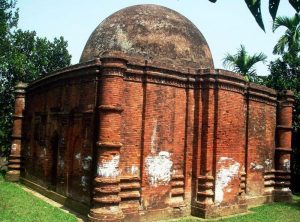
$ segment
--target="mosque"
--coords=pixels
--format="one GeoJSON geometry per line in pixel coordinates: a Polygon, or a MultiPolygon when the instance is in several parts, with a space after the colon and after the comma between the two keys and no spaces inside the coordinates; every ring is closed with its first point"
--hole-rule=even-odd
{"type": "Polygon", "coordinates": [[[12,181],[20,181],[29,187],[89,217],[90,221],[150,221],[191,215],[206,218],[210,218],[245,212],[249,207],[275,201],[291,201],[290,164],[293,94],[289,91],[278,92],[267,87],[248,82],[240,74],[215,68],[209,47],[204,37],[194,24],[182,15],[170,9],[156,5],[136,5],[116,12],[101,22],[88,39],[79,63],[45,76],[29,84],[21,83],[16,86],[16,97],[11,151],[6,179],[12,181]]]}

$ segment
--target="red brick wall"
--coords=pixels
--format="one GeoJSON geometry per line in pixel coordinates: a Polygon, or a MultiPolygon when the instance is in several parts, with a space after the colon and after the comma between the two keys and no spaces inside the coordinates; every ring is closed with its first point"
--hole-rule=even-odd
{"type": "Polygon", "coordinates": [[[265,194],[264,175],[274,170],[274,163],[275,141],[276,119],[276,102],[273,94],[273,97],[268,98],[268,92],[260,92],[266,97],[262,99],[259,97],[251,96],[251,92],[250,92],[248,116],[248,135],[247,158],[247,195],[252,196],[257,196],[265,194]]]}
{"type": "Polygon", "coordinates": [[[242,171],[244,173],[245,151],[245,132],[246,116],[244,100],[244,95],[241,93],[220,89],[218,93],[217,100],[218,101],[216,121],[216,133],[215,144],[216,154],[215,161],[216,165],[215,186],[215,202],[224,204],[237,203],[239,195],[240,181],[239,179],[242,171]]]}
{"type": "Polygon", "coordinates": [[[90,200],[91,172],[92,165],[93,135],[94,128],[93,123],[93,117],[95,102],[95,92],[96,90],[95,77],[89,76],[77,78],[72,77],[65,80],[42,82],[44,85],[37,87],[33,86],[29,87],[26,97],[25,134],[25,139],[23,152],[25,160],[24,169],[24,177],[32,181],[66,196],[89,205],[90,200]]]}
{"type": "MultiPolygon", "coordinates": [[[[141,187],[140,194],[140,200],[144,209],[160,209],[172,205],[181,204],[185,199],[189,204],[190,200],[194,136],[194,115],[195,99],[193,89],[180,88],[175,86],[162,84],[125,81],[124,94],[124,105],[122,135],[122,142],[124,145],[121,151],[120,167],[121,179],[126,180],[128,184],[134,184],[137,177],[141,187]]],[[[133,207],[132,198],[126,203],[127,199],[123,197],[121,205],[124,208],[133,207]]]]}
{"type": "MultiPolygon", "coordinates": [[[[142,210],[148,211],[173,207],[192,206],[192,212],[199,211],[208,213],[208,206],[225,209],[229,205],[239,205],[246,190],[246,197],[257,197],[266,194],[266,174],[272,174],[274,169],[274,159],[276,116],[276,95],[272,90],[252,84],[247,84],[241,76],[223,70],[202,70],[198,75],[155,68],[146,69],[142,66],[127,64],[122,59],[122,66],[113,60],[109,60],[99,73],[100,64],[92,68],[85,68],[61,74],[65,79],[59,79],[59,75],[51,77],[49,81],[43,80],[30,86],[26,98],[25,134],[26,138],[24,149],[25,159],[25,177],[39,184],[78,201],[89,204],[92,185],[91,180],[97,173],[96,161],[92,165],[92,156],[104,168],[106,158],[111,159],[114,153],[120,154],[120,160],[116,165],[117,175],[114,179],[116,186],[109,189],[111,176],[106,177],[104,191],[99,172],[95,180],[97,194],[94,198],[95,203],[93,207],[94,217],[98,217],[97,210],[106,207],[108,202],[114,206],[120,206],[124,214],[137,214],[142,210]],[[105,81],[99,81],[95,76],[105,74],[105,81]],[[112,194],[106,194],[108,189],[112,194]],[[100,110],[97,114],[96,107],[100,110]]],[[[289,146],[289,135],[282,132],[279,146],[289,146]]],[[[290,107],[280,121],[290,123],[290,107]]],[[[208,215],[195,212],[194,215],[208,215]]]]}

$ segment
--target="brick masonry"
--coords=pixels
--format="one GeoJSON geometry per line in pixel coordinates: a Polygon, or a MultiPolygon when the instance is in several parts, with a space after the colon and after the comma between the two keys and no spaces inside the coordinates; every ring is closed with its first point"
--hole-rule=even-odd
{"type": "MultiPolygon", "coordinates": [[[[29,85],[26,90],[26,107],[24,111],[24,125],[22,144],[22,178],[73,200],[91,207],[90,220],[142,220],[142,218],[169,218],[191,214],[203,217],[213,217],[246,211],[248,205],[276,200],[290,200],[289,183],[289,162],[290,158],[291,122],[293,96],[289,91],[278,93],[271,89],[248,83],[239,75],[228,71],[212,69],[186,73],[151,66],[147,64],[140,66],[128,63],[124,59],[114,56],[71,67],[41,79],[29,85]]],[[[16,107],[16,115],[21,112],[22,101],[16,107]]],[[[14,129],[20,127],[19,122],[15,121],[14,129]]]]}
{"type": "MultiPolygon", "coordinates": [[[[229,71],[212,68],[211,54],[202,34],[201,41],[206,52],[205,60],[209,67],[197,69],[195,63],[185,64],[180,51],[171,66],[158,60],[147,60],[135,57],[123,52],[113,50],[100,55],[98,59],[80,63],[50,74],[28,85],[21,84],[16,87],[16,100],[11,152],[7,179],[13,181],[19,180],[47,195],[88,215],[91,221],[142,221],[163,219],[191,215],[207,218],[245,212],[249,206],[277,201],[290,201],[290,164],[293,94],[289,91],[277,92],[266,87],[246,82],[241,75],[229,71]],[[180,66],[175,66],[178,59],[180,66]]],[[[199,49],[193,49],[193,53],[197,53],[199,49]]]]}

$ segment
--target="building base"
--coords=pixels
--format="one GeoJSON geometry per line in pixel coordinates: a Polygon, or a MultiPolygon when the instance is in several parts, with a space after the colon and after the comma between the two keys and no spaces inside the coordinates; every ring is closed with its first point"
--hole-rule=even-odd
{"type": "Polygon", "coordinates": [[[268,195],[254,196],[246,196],[245,199],[246,197],[246,202],[249,208],[250,207],[254,207],[259,206],[265,204],[274,202],[274,198],[273,194],[266,194],[268,195]]]}
{"type": "Polygon", "coordinates": [[[20,178],[20,173],[19,171],[9,170],[11,171],[7,171],[7,173],[5,175],[5,180],[9,182],[19,182],[20,178]]]}
{"type": "Polygon", "coordinates": [[[206,207],[196,206],[192,206],[191,209],[191,215],[193,216],[202,218],[207,219],[214,218],[231,215],[236,214],[246,213],[248,211],[248,207],[246,203],[240,203],[238,204],[234,204],[229,206],[211,205],[206,207]]]}
{"type": "Polygon", "coordinates": [[[156,209],[150,210],[152,209],[143,210],[139,210],[138,212],[130,214],[126,214],[123,216],[125,216],[123,220],[124,222],[141,221],[158,221],[165,220],[174,219],[187,216],[190,216],[190,207],[186,205],[178,207],[169,207],[162,209],[156,209]]]}
{"type": "Polygon", "coordinates": [[[43,195],[63,205],[68,208],[69,208],[82,215],[87,215],[89,211],[89,206],[86,205],[67,197],[50,190],[47,189],[23,177],[20,177],[20,182],[26,186],[43,195]]]}
{"type": "Polygon", "coordinates": [[[282,202],[289,203],[293,202],[292,196],[292,192],[289,190],[283,191],[285,190],[274,190],[273,192],[274,198],[274,202],[282,202]]]}

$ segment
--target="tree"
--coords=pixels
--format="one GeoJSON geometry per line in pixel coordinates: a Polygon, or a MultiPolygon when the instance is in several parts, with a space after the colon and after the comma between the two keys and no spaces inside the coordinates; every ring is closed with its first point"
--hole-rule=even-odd
{"type": "MultiPolygon", "coordinates": [[[[285,16],[276,18],[273,25],[273,31],[275,31],[281,27],[287,28],[285,32],[274,47],[273,53],[281,56],[282,57],[271,62],[269,67],[270,71],[270,75],[266,78],[264,83],[269,87],[271,87],[277,90],[283,90],[288,89],[294,91],[295,99],[293,113],[293,134],[292,173],[293,171],[292,177],[294,182],[299,180],[300,170],[300,160],[299,156],[300,152],[300,94],[300,58],[299,54],[300,48],[300,17],[298,13],[296,15],[290,18],[285,16]]],[[[293,189],[296,189],[295,185],[293,189]]]]}
{"type": "Polygon", "coordinates": [[[61,37],[50,41],[45,38],[38,37],[34,31],[24,31],[17,28],[18,20],[18,9],[15,8],[16,4],[16,1],[0,0],[0,99],[0,151],[4,154],[8,154],[10,141],[14,95],[14,87],[18,81],[30,82],[50,72],[70,65],[71,56],[69,54],[67,50],[67,42],[61,37]]]}
{"type": "MultiPolygon", "coordinates": [[[[254,17],[259,26],[265,31],[265,29],[262,17],[261,10],[261,0],[244,0],[247,6],[254,17]]],[[[269,10],[271,17],[272,15],[273,21],[274,21],[276,17],[278,8],[280,3],[280,0],[269,0],[269,10]]],[[[290,5],[295,9],[297,13],[300,11],[300,0],[289,0],[290,5]]],[[[218,1],[216,0],[208,0],[214,3],[218,1]]]]}
{"type": "Polygon", "coordinates": [[[282,27],[286,28],[286,30],[283,36],[281,36],[277,43],[274,47],[273,52],[275,54],[282,55],[283,60],[284,60],[290,65],[288,66],[292,66],[295,68],[299,68],[300,64],[299,58],[300,46],[300,18],[299,14],[294,14],[296,15],[290,18],[285,16],[276,18],[273,25],[273,31],[275,32],[278,28],[282,27]]]}
{"type": "Polygon", "coordinates": [[[257,82],[258,80],[257,74],[254,65],[259,62],[265,62],[267,57],[262,53],[251,55],[250,56],[243,45],[241,45],[240,48],[237,53],[233,55],[229,54],[226,54],[224,59],[223,60],[223,65],[226,67],[230,67],[233,71],[238,72],[245,76],[248,81],[253,82],[257,82]]]}

